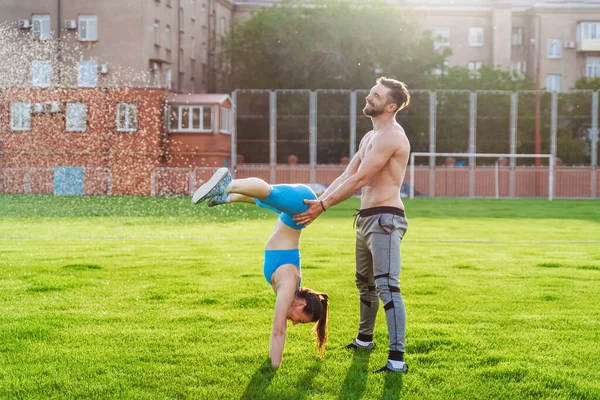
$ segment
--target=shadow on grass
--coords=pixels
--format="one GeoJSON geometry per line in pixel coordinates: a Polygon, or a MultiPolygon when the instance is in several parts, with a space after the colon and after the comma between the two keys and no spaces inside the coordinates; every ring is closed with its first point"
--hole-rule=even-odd
{"type": "Polygon", "coordinates": [[[313,386],[312,382],[319,373],[321,368],[322,362],[319,360],[317,360],[298,381],[296,385],[297,390],[295,394],[292,398],[295,399],[300,399],[313,398],[315,394],[315,389],[313,386]]]}
{"type": "Polygon", "coordinates": [[[338,399],[342,400],[351,399],[361,399],[366,389],[368,373],[369,361],[372,352],[364,350],[355,350],[353,357],[352,362],[340,391],[338,399]]]}
{"type": "Polygon", "coordinates": [[[258,398],[260,395],[264,394],[271,383],[275,375],[277,370],[271,366],[271,360],[267,357],[263,363],[259,367],[254,374],[252,378],[248,384],[241,398],[249,400],[258,398]]]}
{"type": "Polygon", "coordinates": [[[382,399],[388,400],[394,399],[398,399],[402,390],[403,386],[403,381],[404,373],[398,372],[387,372],[385,378],[385,382],[382,397],[382,399]]]}

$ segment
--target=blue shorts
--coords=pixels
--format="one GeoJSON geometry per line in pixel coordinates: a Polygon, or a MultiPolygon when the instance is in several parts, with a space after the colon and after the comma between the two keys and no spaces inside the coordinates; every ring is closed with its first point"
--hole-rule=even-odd
{"type": "MultiPolygon", "coordinates": [[[[291,249],[289,250],[265,250],[264,269],[264,275],[268,283],[272,286],[271,278],[274,272],[281,266],[287,264],[291,264],[297,266],[300,271],[301,269],[300,258],[300,254],[299,249],[291,249]]],[[[301,280],[298,285],[298,289],[300,287],[301,280]]]]}
{"type": "Polygon", "coordinates": [[[262,200],[254,199],[255,203],[260,207],[269,209],[279,214],[279,218],[283,223],[292,228],[298,230],[305,228],[305,226],[297,225],[293,219],[294,215],[299,214],[305,211],[310,207],[302,202],[305,199],[314,200],[318,199],[316,195],[308,186],[297,184],[293,185],[283,184],[281,185],[272,185],[270,194],[262,200]]]}

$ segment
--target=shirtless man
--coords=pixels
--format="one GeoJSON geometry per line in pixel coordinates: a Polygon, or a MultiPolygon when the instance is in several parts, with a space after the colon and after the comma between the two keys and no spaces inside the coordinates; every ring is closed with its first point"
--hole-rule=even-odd
{"type": "Polygon", "coordinates": [[[293,218],[299,225],[308,225],[323,212],[347,199],[362,188],[361,207],[356,219],[356,282],[360,297],[360,322],[357,338],[346,347],[352,349],[374,349],[373,332],[380,298],[384,305],[389,337],[389,352],[387,365],[374,372],[408,372],[408,367],[404,361],[406,314],[399,283],[401,262],[400,253],[400,243],[408,227],[400,194],[400,190],[405,174],[410,152],[410,144],[403,129],[395,119],[396,113],[409,104],[410,96],[405,84],[382,76],[367,97],[363,113],[372,119],[373,129],[364,136],[356,153],[342,175],[337,178],[317,200],[304,200],[309,206],[308,210],[293,218]]]}

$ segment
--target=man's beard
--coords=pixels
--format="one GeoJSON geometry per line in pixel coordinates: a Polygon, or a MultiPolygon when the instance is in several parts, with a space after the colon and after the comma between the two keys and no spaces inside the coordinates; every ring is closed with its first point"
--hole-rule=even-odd
{"type": "Polygon", "coordinates": [[[385,110],[385,105],[383,105],[379,108],[377,108],[373,105],[367,104],[362,110],[364,115],[370,117],[376,117],[383,114],[385,110]]]}

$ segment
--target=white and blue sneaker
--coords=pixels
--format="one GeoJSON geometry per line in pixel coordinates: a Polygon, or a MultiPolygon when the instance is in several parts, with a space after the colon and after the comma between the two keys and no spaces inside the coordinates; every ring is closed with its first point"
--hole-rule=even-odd
{"type": "Polygon", "coordinates": [[[227,193],[223,193],[223,194],[215,196],[210,198],[207,203],[208,207],[212,207],[224,204],[228,204],[227,199],[228,194],[227,193]]]}
{"type": "Polygon", "coordinates": [[[204,184],[195,192],[191,201],[195,204],[202,202],[209,198],[223,194],[224,194],[227,187],[232,181],[232,176],[227,168],[219,168],[208,181],[204,184]]]}

